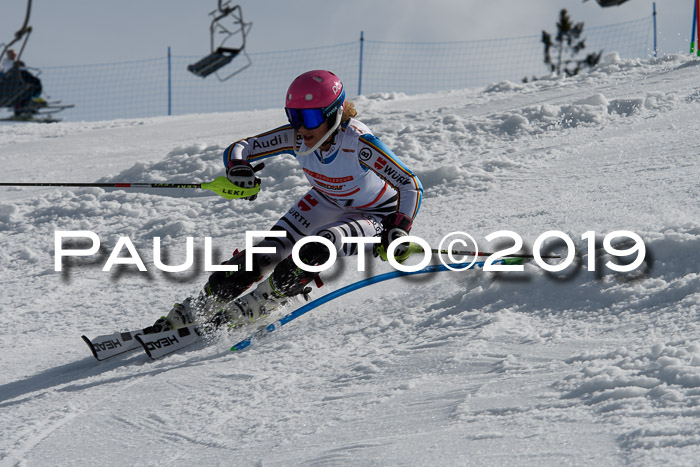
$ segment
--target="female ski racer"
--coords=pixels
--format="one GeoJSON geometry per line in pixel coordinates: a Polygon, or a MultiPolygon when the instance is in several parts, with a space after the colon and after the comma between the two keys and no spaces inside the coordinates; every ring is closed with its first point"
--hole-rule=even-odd
{"type": "MultiPolygon", "coordinates": [[[[233,143],[225,151],[223,157],[228,179],[239,187],[253,187],[261,181],[256,178],[253,164],[266,158],[283,154],[295,155],[312,188],[270,229],[281,235],[264,238],[255,247],[274,247],[274,253],[254,253],[252,264],[245,264],[245,251],[238,252],[224,264],[239,266],[237,272],[213,272],[198,298],[188,298],[155,323],[152,332],[174,329],[193,323],[198,316],[216,327],[224,324],[254,321],[294,295],[306,294],[311,290],[307,285],[319,274],[299,268],[290,256],[295,243],[310,235],[323,237],[331,241],[339,256],[357,255],[358,243],[343,243],[343,238],[381,236],[381,248],[386,249],[394,239],[408,234],[421,202],[422,186],[417,177],[361,122],[354,118],[357,114],[352,101],[346,101],[343,84],[335,74],[322,70],[313,70],[298,76],[290,85],[286,95],[285,110],[289,124],[233,143]],[[251,286],[271,272],[268,279],[260,283],[254,291],[240,298],[251,286]]],[[[309,242],[299,249],[299,258],[310,267],[325,264],[330,256],[327,246],[317,242],[309,242]]],[[[407,248],[395,249],[395,257],[400,261],[407,248]]],[[[252,201],[258,195],[245,198],[252,201]]]]}

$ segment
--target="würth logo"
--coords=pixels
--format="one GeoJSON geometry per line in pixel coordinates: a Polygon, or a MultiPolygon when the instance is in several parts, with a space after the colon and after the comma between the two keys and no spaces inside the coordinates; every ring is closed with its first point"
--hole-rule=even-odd
{"type": "Polygon", "coordinates": [[[314,199],[311,195],[312,194],[308,194],[298,203],[298,207],[302,210],[300,211],[309,211],[310,209],[318,204],[318,201],[314,199]]]}
{"type": "Polygon", "coordinates": [[[374,164],[374,166],[377,170],[381,170],[387,163],[387,161],[381,157],[378,157],[374,164]]]}

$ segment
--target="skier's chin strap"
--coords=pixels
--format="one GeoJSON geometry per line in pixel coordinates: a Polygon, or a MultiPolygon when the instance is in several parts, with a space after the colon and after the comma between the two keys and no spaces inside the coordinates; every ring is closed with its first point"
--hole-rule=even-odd
{"type": "MultiPolygon", "coordinates": [[[[340,126],[343,112],[343,106],[340,106],[336,115],[335,122],[325,135],[312,147],[305,151],[301,151],[297,150],[296,143],[298,134],[297,129],[294,129],[294,144],[293,148],[296,156],[303,156],[308,155],[312,153],[326,142],[326,141],[338,128],[340,126]]],[[[299,145],[299,150],[301,147],[299,145]]]]}

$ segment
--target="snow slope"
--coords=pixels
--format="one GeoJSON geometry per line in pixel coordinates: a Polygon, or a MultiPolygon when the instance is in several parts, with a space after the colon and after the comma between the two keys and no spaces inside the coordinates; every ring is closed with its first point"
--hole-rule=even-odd
{"type": "MultiPolygon", "coordinates": [[[[530,263],[522,273],[471,271],[442,273],[395,280],[363,289],[320,307],[237,355],[227,349],[252,330],[238,331],[152,363],[140,352],[97,363],[79,337],[145,326],[207,281],[201,260],[204,237],[211,237],[221,260],[244,243],[244,231],[267,229],[308,188],[292,157],[270,160],[263,172],[263,191],[256,202],[226,201],[207,192],[85,189],[0,189],[0,356],[0,464],[5,465],[345,465],[695,465],[700,454],[700,252],[700,61],[677,55],[649,61],[621,61],[613,53],[593,72],[575,78],[522,84],[502,82],[487,87],[416,96],[389,93],[356,98],[360,116],[420,177],[427,191],[412,233],[436,245],[453,230],[469,232],[484,250],[499,247],[484,240],[490,233],[506,229],[521,235],[528,250],[540,234],[554,229],[568,234],[577,246],[579,262],[556,275],[530,263]],[[616,229],[640,234],[647,248],[646,262],[631,273],[615,273],[604,265],[612,257],[596,250],[596,272],[587,271],[587,242],[580,235],[593,230],[599,240],[616,229]],[[97,256],[64,261],[65,272],[54,271],[54,231],[93,230],[104,246],[97,256]],[[166,274],[152,266],[154,236],[160,236],[170,264],[183,262],[186,236],[195,237],[199,267],[186,273],[166,274]],[[149,270],[146,274],[129,265],[101,271],[119,236],[129,236],[149,270]]],[[[231,141],[283,124],[283,112],[278,110],[103,122],[0,126],[1,181],[154,181],[185,182],[208,181],[221,174],[220,153],[231,141]]],[[[365,277],[349,259],[323,275],[326,286],[312,294],[318,296],[365,277]]],[[[391,270],[388,264],[371,261],[370,274],[391,270]]]]}

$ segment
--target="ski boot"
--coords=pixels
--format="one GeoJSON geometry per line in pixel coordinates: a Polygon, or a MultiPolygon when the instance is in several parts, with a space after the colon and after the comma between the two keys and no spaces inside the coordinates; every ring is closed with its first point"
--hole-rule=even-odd
{"type": "Polygon", "coordinates": [[[209,294],[206,288],[197,298],[189,297],[181,303],[176,303],[166,316],[160,317],[151,327],[147,328],[149,332],[159,332],[177,329],[196,323],[209,323],[217,319],[217,316],[222,313],[227,303],[209,294]]]}
{"type": "MultiPolygon", "coordinates": [[[[214,329],[225,326],[231,329],[253,323],[271,313],[287,303],[291,297],[299,294],[286,294],[277,289],[272,276],[260,283],[256,289],[248,294],[230,302],[223,307],[209,320],[208,324],[214,329]]],[[[306,297],[311,291],[311,287],[305,287],[302,292],[306,297]]]]}
{"type": "Polygon", "coordinates": [[[308,295],[312,289],[306,285],[318,276],[318,273],[308,272],[297,267],[289,257],[278,265],[270,276],[259,284],[253,291],[226,304],[210,321],[213,326],[218,327],[226,324],[230,328],[252,323],[274,311],[287,303],[290,298],[302,294],[308,301],[308,295]]]}
{"type": "MultiPolygon", "coordinates": [[[[251,323],[279,308],[287,303],[290,297],[297,294],[281,291],[275,283],[273,274],[268,279],[260,283],[254,291],[231,302],[238,310],[243,322],[251,323]]],[[[311,291],[310,287],[306,293],[311,291]]]]}
{"type": "Polygon", "coordinates": [[[160,318],[150,327],[146,329],[152,332],[158,332],[175,329],[196,323],[209,323],[216,320],[216,316],[221,312],[225,305],[243,293],[261,278],[258,266],[254,264],[253,271],[246,271],[244,266],[245,252],[236,250],[232,258],[222,264],[238,265],[238,271],[234,272],[222,271],[212,273],[205,287],[196,298],[190,297],[180,303],[176,303],[167,315],[160,318]]]}
{"type": "Polygon", "coordinates": [[[166,316],[163,316],[156,320],[152,326],[146,328],[146,334],[154,333],[177,329],[187,326],[195,323],[195,316],[193,304],[194,299],[189,297],[181,303],[175,303],[172,308],[166,316]]]}

